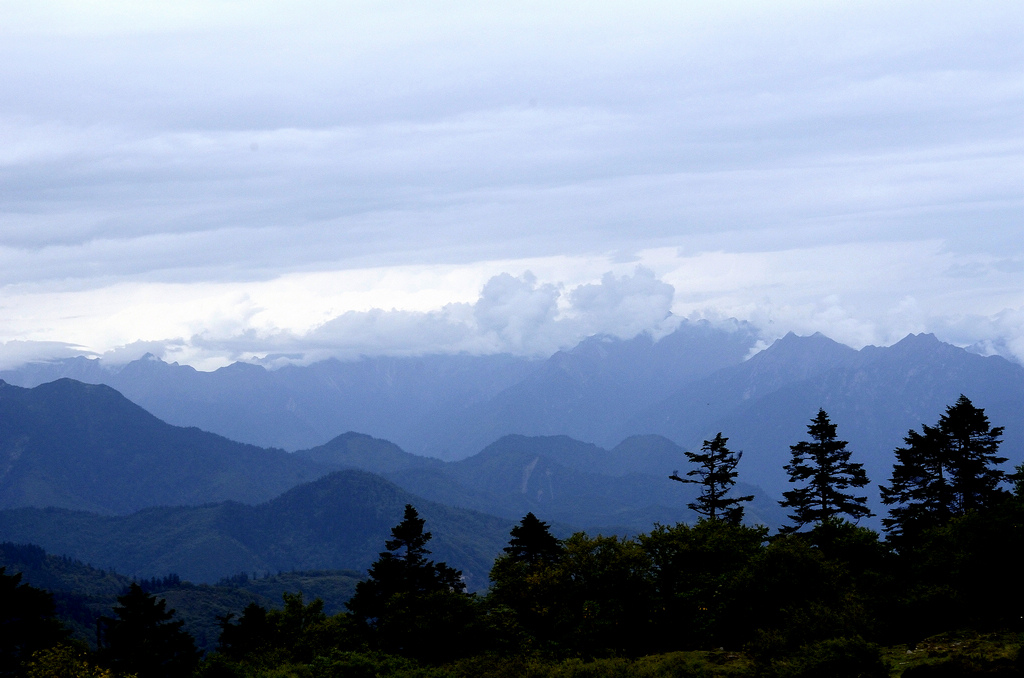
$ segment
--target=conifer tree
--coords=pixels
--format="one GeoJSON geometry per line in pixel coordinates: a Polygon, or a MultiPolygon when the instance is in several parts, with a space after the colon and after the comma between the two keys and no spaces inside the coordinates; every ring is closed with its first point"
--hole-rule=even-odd
{"type": "Polygon", "coordinates": [[[128,591],[117,599],[119,605],[113,608],[117,618],[100,617],[99,654],[101,662],[119,674],[135,674],[140,678],[174,678],[190,675],[198,663],[199,655],[192,636],[183,629],[184,622],[180,620],[172,621],[175,611],[166,609],[166,601],[147,593],[136,583],[132,583],[128,591]]]}
{"type": "Polygon", "coordinates": [[[738,524],[742,521],[744,509],[740,504],[753,500],[753,495],[734,497],[727,496],[734,484],[737,474],[736,467],[742,456],[742,452],[734,453],[725,446],[728,440],[719,432],[713,440],[703,442],[701,453],[684,452],[689,460],[698,466],[686,473],[687,476],[698,476],[698,479],[682,478],[675,471],[669,478],[686,483],[701,484],[701,493],[695,501],[688,504],[689,508],[710,520],[723,520],[732,524],[738,524]]]}
{"type": "Polygon", "coordinates": [[[802,487],[783,493],[785,500],[779,503],[783,507],[792,508],[793,512],[788,516],[795,524],[784,528],[783,532],[793,532],[808,524],[825,522],[844,514],[856,520],[873,515],[866,505],[866,497],[859,497],[843,491],[851,487],[864,487],[869,482],[862,464],[850,462],[851,453],[846,448],[847,442],[836,438],[836,427],[822,408],[808,426],[809,441],[803,441],[791,446],[792,462],[785,466],[791,483],[805,483],[802,487]]]}
{"type": "Polygon", "coordinates": [[[428,558],[430,551],[425,547],[432,534],[423,530],[424,522],[413,506],[406,504],[403,521],[391,529],[392,538],[385,541],[386,549],[370,567],[367,579],[358,583],[354,595],[346,604],[353,615],[370,632],[371,642],[383,650],[426,659],[446,658],[465,649],[459,645],[460,635],[471,620],[473,612],[471,596],[467,595],[461,572],[442,562],[436,563],[428,558]]]}
{"type": "Polygon", "coordinates": [[[461,578],[461,572],[443,563],[435,563],[426,557],[431,553],[425,546],[432,537],[431,533],[423,531],[424,521],[413,506],[406,504],[403,521],[391,529],[392,538],[384,542],[386,549],[370,567],[368,579],[358,583],[353,597],[346,605],[357,617],[367,620],[372,624],[381,617],[388,602],[397,595],[411,596],[435,592],[465,592],[465,585],[461,578]]]}
{"type": "Polygon", "coordinates": [[[548,523],[540,520],[530,511],[519,523],[511,529],[509,545],[503,549],[509,559],[532,565],[555,562],[562,553],[561,541],[550,533],[548,523]]]}
{"type": "Polygon", "coordinates": [[[896,536],[909,536],[928,528],[946,524],[951,518],[963,515],[968,511],[986,508],[1005,493],[998,487],[1006,478],[1005,472],[996,467],[1007,460],[997,454],[1003,427],[991,427],[983,409],[975,407],[962,393],[956,403],[948,407],[936,426],[923,425],[920,433],[910,430],[904,440],[907,446],[895,449],[896,461],[889,487],[880,487],[883,504],[893,506],[883,524],[887,531],[896,536]]]}

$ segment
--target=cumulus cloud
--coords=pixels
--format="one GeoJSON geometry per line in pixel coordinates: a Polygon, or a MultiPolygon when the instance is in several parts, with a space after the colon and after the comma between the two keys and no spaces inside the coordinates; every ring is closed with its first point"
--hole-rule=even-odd
{"type": "Polygon", "coordinates": [[[564,285],[540,282],[529,270],[518,277],[504,272],[492,277],[483,285],[478,299],[472,303],[453,303],[432,311],[387,310],[348,311],[306,332],[283,331],[261,332],[252,329],[230,336],[215,336],[209,332],[192,337],[188,343],[193,350],[229,356],[233,359],[256,359],[272,364],[287,362],[308,362],[329,357],[353,358],[362,355],[412,355],[465,352],[478,354],[502,352],[530,356],[546,356],[596,333],[628,338],[647,331],[659,337],[679,319],[671,315],[673,287],[657,279],[651,271],[638,266],[632,274],[618,276],[609,272],[598,281],[569,288],[564,285]]]}

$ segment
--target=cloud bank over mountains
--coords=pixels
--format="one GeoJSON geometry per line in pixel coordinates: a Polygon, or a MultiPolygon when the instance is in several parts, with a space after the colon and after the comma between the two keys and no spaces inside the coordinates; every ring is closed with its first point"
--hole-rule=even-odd
{"type": "MultiPolygon", "coordinates": [[[[271,367],[289,362],[305,363],[330,357],[355,358],[361,355],[417,355],[433,353],[511,354],[545,357],[562,348],[570,347],[589,335],[604,334],[627,339],[647,330],[657,337],[672,331],[680,320],[671,313],[674,289],[645,268],[637,268],[634,274],[618,277],[608,272],[598,283],[580,285],[570,289],[551,283],[542,283],[530,272],[517,277],[504,272],[486,281],[478,298],[474,303],[457,302],[429,311],[375,309],[346,312],[304,332],[286,330],[260,331],[250,328],[237,334],[217,335],[209,331],[162,347],[156,354],[165,357],[189,351],[236,360],[258,359],[271,367]]],[[[138,351],[154,352],[154,343],[143,343],[121,357],[130,359],[138,351]]]]}
{"type": "Polygon", "coordinates": [[[5,9],[0,45],[0,361],[156,346],[161,354],[210,368],[235,356],[264,352],[308,355],[455,350],[544,353],[586,332],[658,331],[667,315],[750,320],[769,340],[788,331],[825,333],[852,345],[894,342],[909,332],[930,331],[951,342],[1024,357],[1024,203],[1020,180],[1024,159],[1024,10],[1019,2],[874,1],[817,7],[803,2],[652,2],[640,9],[623,3],[432,4],[352,2],[40,2],[5,9]]]}
{"type": "MultiPolygon", "coordinates": [[[[205,299],[175,299],[161,306],[159,289],[135,290],[140,307],[126,310],[127,322],[147,314],[154,318],[152,338],[109,345],[98,351],[85,345],[48,341],[11,341],[0,344],[0,367],[13,367],[26,362],[82,355],[101,357],[108,364],[126,363],[147,353],[209,370],[238,360],[255,361],[270,367],[330,358],[353,359],[363,355],[487,354],[498,353],[544,357],[598,333],[627,339],[645,332],[658,338],[674,330],[683,319],[703,319],[727,328],[743,321],[760,333],[762,347],[791,331],[805,335],[819,331],[849,346],[890,345],[910,333],[933,332],[941,339],[985,355],[996,354],[1024,363],[1024,312],[1009,309],[987,315],[951,312],[941,305],[957,303],[957,276],[949,274],[945,290],[941,270],[926,281],[930,296],[923,303],[912,297],[888,298],[876,286],[886,275],[914,275],[899,266],[917,249],[893,247],[888,264],[879,256],[868,273],[847,270],[836,260],[851,253],[848,247],[829,251],[805,250],[780,254],[779,260],[704,254],[661,277],[649,268],[632,264],[616,265],[625,273],[605,272],[598,280],[575,285],[541,280],[530,270],[514,275],[503,271],[485,280],[476,299],[429,307],[432,300],[445,295],[441,280],[433,279],[438,289],[423,290],[424,277],[411,273],[407,302],[414,307],[420,294],[425,308],[348,310],[310,323],[310,313],[287,314],[296,298],[313,305],[330,303],[331,297],[312,298],[327,285],[321,278],[268,282],[261,295],[251,285],[217,292],[205,299]],[[787,262],[799,256],[820,258],[821,273],[805,272],[802,279],[787,262]],[[160,334],[163,329],[184,329],[201,328],[194,333],[160,334]],[[830,272],[832,290],[823,282],[830,272]],[[751,301],[752,290],[764,295],[751,301]],[[222,303],[225,295],[235,303],[222,303]]],[[[653,253],[648,259],[665,263],[665,253],[653,253]]],[[[451,276],[460,285],[466,274],[451,276]]]]}

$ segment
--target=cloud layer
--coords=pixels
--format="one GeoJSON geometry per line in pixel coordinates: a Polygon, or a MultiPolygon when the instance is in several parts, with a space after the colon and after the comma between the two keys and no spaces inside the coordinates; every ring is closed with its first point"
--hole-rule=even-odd
{"type": "Polygon", "coordinates": [[[170,341],[169,354],[204,365],[266,350],[291,353],[450,350],[544,352],[587,332],[633,333],[658,327],[665,314],[751,319],[771,338],[781,330],[822,331],[853,344],[892,342],[908,331],[934,331],[962,344],[1023,356],[1024,254],[1021,172],[1024,167],[1024,10],[1018,2],[873,2],[815,7],[803,2],[653,2],[639,9],[623,3],[432,4],[351,2],[40,2],[7,9],[0,31],[0,337],[10,355],[28,355],[25,342],[53,342],[53,354],[170,341]]]}

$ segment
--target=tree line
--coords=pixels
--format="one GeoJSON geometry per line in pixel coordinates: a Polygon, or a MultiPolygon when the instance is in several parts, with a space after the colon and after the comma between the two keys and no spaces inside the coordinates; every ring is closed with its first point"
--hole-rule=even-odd
{"type": "MultiPolygon", "coordinates": [[[[94,659],[97,667],[143,678],[168,678],[197,671],[210,678],[253,676],[305,671],[315,678],[348,675],[427,675],[430,667],[461,667],[462,675],[517,675],[523,656],[555,662],[573,659],[626,658],[684,650],[741,651],[750,661],[750,676],[889,676],[879,647],[918,641],[945,630],[1023,631],[1024,590],[1019,571],[1024,522],[1021,472],[1008,474],[998,450],[1003,429],[991,426],[984,412],[962,395],[934,425],[907,432],[888,483],[881,486],[884,535],[856,524],[871,513],[861,491],[869,481],[824,409],[807,426],[807,439],[793,445],[787,470],[792,486],[780,503],[789,510],[789,523],[772,536],[766,527],[743,524],[743,504],[753,498],[732,492],[742,454],[730,451],[721,432],[688,457],[693,468],[674,480],[696,483],[701,491],[690,507],[702,517],[696,524],[659,525],[634,537],[576,534],[558,540],[545,522],[530,512],[511,530],[509,542],[491,568],[491,586],[485,594],[468,593],[458,570],[430,558],[430,531],[411,504],[342,614],[327,616],[320,601],[305,602],[300,594],[285,594],[283,610],[268,610],[255,604],[222,619],[219,649],[201,662],[180,626],[154,597],[136,585],[120,600],[94,659]],[[117,634],[136,634],[120,646],[148,649],[120,657],[117,634]],[[163,639],[146,645],[146,632],[163,639]]],[[[993,674],[1019,675],[1019,666],[991,666],[993,674]]]]}

